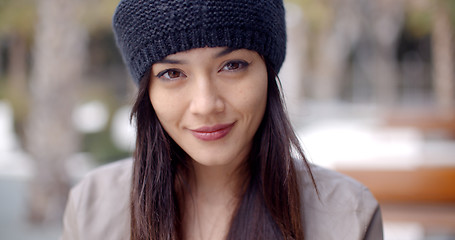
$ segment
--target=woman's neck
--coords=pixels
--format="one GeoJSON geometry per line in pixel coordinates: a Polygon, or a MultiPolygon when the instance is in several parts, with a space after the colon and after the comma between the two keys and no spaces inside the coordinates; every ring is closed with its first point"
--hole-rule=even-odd
{"type": "Polygon", "coordinates": [[[192,191],[186,197],[184,220],[184,231],[185,239],[224,239],[229,229],[231,219],[238,204],[242,191],[241,189],[245,178],[243,172],[239,167],[231,168],[224,166],[204,166],[194,162],[194,171],[190,180],[191,187],[192,191]]]}
{"type": "Polygon", "coordinates": [[[193,179],[190,181],[192,186],[193,192],[193,196],[200,200],[211,201],[215,201],[216,203],[220,199],[226,199],[227,196],[231,198],[239,194],[239,186],[240,186],[243,178],[241,172],[236,168],[229,168],[225,166],[205,166],[195,163],[194,166],[194,172],[193,179]]]}

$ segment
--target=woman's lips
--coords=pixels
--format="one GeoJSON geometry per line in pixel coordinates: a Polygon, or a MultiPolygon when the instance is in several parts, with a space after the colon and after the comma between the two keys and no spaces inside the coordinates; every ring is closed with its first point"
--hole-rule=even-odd
{"type": "Polygon", "coordinates": [[[219,124],[212,126],[205,126],[195,129],[190,129],[191,133],[197,138],[201,140],[208,141],[212,141],[220,139],[226,136],[234,126],[235,122],[234,123],[226,124],[219,124]]]}

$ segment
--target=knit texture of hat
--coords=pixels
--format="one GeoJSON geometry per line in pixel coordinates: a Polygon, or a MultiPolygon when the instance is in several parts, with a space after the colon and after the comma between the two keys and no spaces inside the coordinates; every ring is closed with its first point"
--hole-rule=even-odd
{"type": "Polygon", "coordinates": [[[237,49],[249,49],[257,52],[269,62],[277,74],[285,58],[286,44],[285,14],[282,0],[122,0],[117,7],[113,19],[113,28],[118,47],[134,81],[138,83],[150,69],[152,64],[172,54],[196,48],[209,47],[227,47],[237,49]]]}

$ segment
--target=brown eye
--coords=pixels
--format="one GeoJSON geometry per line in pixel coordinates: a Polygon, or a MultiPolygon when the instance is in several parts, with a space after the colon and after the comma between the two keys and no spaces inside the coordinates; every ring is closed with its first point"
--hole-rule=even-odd
{"type": "Polygon", "coordinates": [[[240,63],[236,62],[232,62],[234,63],[228,63],[226,66],[226,68],[231,70],[238,69],[240,67],[240,63]]]}
{"type": "Polygon", "coordinates": [[[171,78],[176,78],[180,77],[181,73],[179,71],[173,70],[169,70],[167,73],[168,77],[171,78]]]}
{"type": "Polygon", "coordinates": [[[186,75],[181,71],[177,69],[168,69],[159,73],[156,77],[157,77],[163,80],[167,81],[172,80],[177,80],[175,79],[186,77],[186,75]]]}
{"type": "Polygon", "coordinates": [[[241,70],[242,69],[248,66],[248,63],[244,61],[230,61],[223,66],[222,70],[231,71],[241,70]]]}

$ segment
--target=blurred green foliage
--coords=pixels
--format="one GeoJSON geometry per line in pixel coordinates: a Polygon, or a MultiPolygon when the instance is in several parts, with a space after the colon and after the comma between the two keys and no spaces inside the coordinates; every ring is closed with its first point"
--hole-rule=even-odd
{"type": "Polygon", "coordinates": [[[36,8],[36,4],[34,0],[0,0],[0,35],[9,33],[14,32],[18,32],[22,34],[31,38],[34,32],[34,24],[37,19],[36,8]]]}
{"type": "Polygon", "coordinates": [[[116,147],[112,140],[110,133],[109,128],[107,128],[100,132],[87,134],[83,135],[83,139],[82,144],[81,151],[90,153],[92,156],[98,163],[103,164],[111,161],[125,158],[131,156],[131,153],[120,149],[116,147]]]}
{"type": "Polygon", "coordinates": [[[111,23],[112,17],[116,7],[120,0],[98,0],[96,1],[87,1],[87,5],[84,9],[81,14],[81,21],[87,28],[89,32],[96,32],[102,29],[106,29],[111,30],[111,23]]]}
{"type": "Polygon", "coordinates": [[[447,7],[450,13],[451,20],[452,24],[452,26],[455,26],[455,1],[451,0],[441,0],[446,2],[444,3],[447,4],[447,7]]]}
{"type": "Polygon", "coordinates": [[[333,13],[331,8],[327,1],[323,0],[288,0],[284,1],[300,6],[303,12],[306,21],[307,21],[311,31],[317,31],[330,22],[331,16],[333,13]]]}
{"type": "Polygon", "coordinates": [[[415,37],[421,37],[430,34],[432,27],[432,14],[430,10],[426,9],[417,9],[412,11],[408,11],[406,16],[405,23],[405,27],[408,31],[410,33],[415,37]]]}

